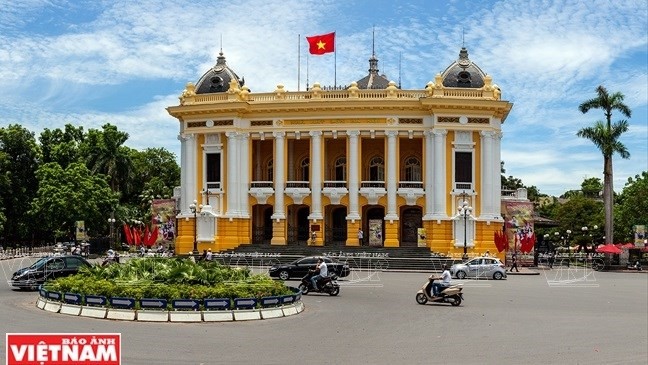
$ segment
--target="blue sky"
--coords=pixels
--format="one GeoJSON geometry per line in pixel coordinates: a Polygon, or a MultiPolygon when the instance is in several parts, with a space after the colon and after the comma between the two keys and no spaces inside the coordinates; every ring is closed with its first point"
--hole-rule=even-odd
{"type": "MultiPolygon", "coordinates": [[[[254,92],[272,91],[278,83],[297,91],[297,43],[301,33],[301,90],[305,89],[307,48],[304,36],[336,31],[337,84],[346,84],[366,76],[375,25],[375,50],[381,72],[407,89],[420,89],[455,60],[462,45],[462,30],[471,59],[490,75],[514,107],[503,127],[502,155],[507,173],[545,193],[559,195],[569,189],[578,189],[584,178],[602,177],[603,162],[600,152],[588,141],[574,136],[579,129],[605,117],[596,109],[584,115],[577,108],[581,102],[595,96],[595,88],[600,84],[626,95],[625,103],[633,110],[629,131],[620,138],[631,154],[630,160],[614,159],[615,189],[620,192],[627,178],[648,169],[648,6],[646,1],[467,1],[311,0],[259,1],[130,1],[0,0],[0,127],[18,122],[38,134],[45,128],[57,128],[69,123],[95,129],[109,121],[130,134],[128,145],[134,148],[165,147],[179,156],[178,122],[167,114],[165,107],[177,104],[180,93],[188,81],[196,82],[216,61],[222,39],[227,62],[254,92]]],[[[308,80],[326,85],[333,83],[332,55],[310,59],[308,80]]]]}

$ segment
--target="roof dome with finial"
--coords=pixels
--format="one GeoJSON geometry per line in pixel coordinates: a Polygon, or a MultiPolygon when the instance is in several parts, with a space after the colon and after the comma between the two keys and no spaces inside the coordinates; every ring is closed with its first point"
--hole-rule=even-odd
{"type": "Polygon", "coordinates": [[[235,80],[238,84],[238,88],[241,88],[244,84],[244,78],[240,79],[232,69],[230,69],[221,50],[217,59],[217,63],[198,80],[196,87],[196,94],[215,93],[225,92],[229,89],[231,80],[235,80]]]}
{"type": "Polygon", "coordinates": [[[479,67],[468,58],[468,52],[466,48],[462,47],[459,53],[459,58],[448,67],[446,69],[442,74],[443,86],[447,87],[480,88],[484,86],[484,78],[486,75],[479,67]]]}
{"type": "Polygon", "coordinates": [[[360,89],[386,89],[389,85],[389,80],[383,75],[379,74],[378,64],[378,60],[375,54],[375,41],[374,32],[372,29],[372,55],[369,59],[369,74],[363,78],[357,81],[357,87],[360,89]]]}

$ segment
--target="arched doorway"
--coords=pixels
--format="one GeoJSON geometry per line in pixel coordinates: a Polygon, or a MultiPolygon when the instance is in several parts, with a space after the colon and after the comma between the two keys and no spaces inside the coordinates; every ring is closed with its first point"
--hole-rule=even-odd
{"type": "Polygon", "coordinates": [[[289,244],[306,245],[309,238],[309,228],[310,226],[308,217],[310,214],[310,208],[305,205],[290,205],[288,208],[288,212],[287,243],[289,244]]]}
{"type": "Polygon", "coordinates": [[[384,239],[385,225],[384,221],[385,211],[383,206],[368,206],[364,208],[365,212],[364,216],[366,217],[362,224],[364,233],[366,231],[364,242],[361,244],[372,246],[383,246],[384,239]]]}
{"type": "Polygon", "coordinates": [[[252,237],[251,244],[270,244],[272,237],[272,218],[273,210],[271,205],[265,204],[263,205],[259,204],[252,207],[253,214],[252,217],[252,237]]]}
{"type": "Polygon", "coordinates": [[[401,208],[400,221],[400,247],[417,247],[418,243],[418,229],[423,227],[422,218],[422,211],[421,207],[415,206],[410,206],[401,208]]]}
{"type": "Polygon", "coordinates": [[[326,206],[325,234],[324,239],[326,245],[345,245],[347,236],[347,221],[346,223],[347,210],[346,206],[337,205],[326,206]]]}

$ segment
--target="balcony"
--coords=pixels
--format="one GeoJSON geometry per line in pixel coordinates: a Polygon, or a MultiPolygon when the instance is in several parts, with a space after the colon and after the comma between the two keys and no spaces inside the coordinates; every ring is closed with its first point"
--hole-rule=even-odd
{"type": "Polygon", "coordinates": [[[425,195],[425,192],[423,188],[423,182],[413,181],[400,181],[398,187],[397,194],[406,200],[406,204],[411,206],[416,205],[416,201],[421,197],[425,195]]]}
{"type": "Polygon", "coordinates": [[[341,198],[348,194],[348,190],[346,185],[346,181],[323,181],[323,187],[322,194],[328,197],[333,205],[339,205],[341,198]]]}
{"type": "Polygon", "coordinates": [[[251,181],[250,187],[249,194],[255,198],[259,204],[266,204],[268,197],[274,195],[273,181],[251,181]]]}
{"type": "Polygon", "coordinates": [[[385,184],[384,181],[362,181],[360,185],[360,195],[364,196],[368,200],[368,204],[372,205],[376,205],[381,197],[385,196],[386,194],[385,184]]]}
{"type": "Polygon", "coordinates": [[[302,204],[305,197],[311,194],[310,185],[309,181],[287,181],[286,183],[285,194],[292,198],[295,204],[302,204]]]}

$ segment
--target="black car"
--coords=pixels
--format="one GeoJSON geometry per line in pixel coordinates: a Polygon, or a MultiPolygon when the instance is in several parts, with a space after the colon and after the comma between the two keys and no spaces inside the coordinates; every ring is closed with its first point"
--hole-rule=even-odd
{"type": "Polygon", "coordinates": [[[46,281],[50,279],[72,275],[77,273],[81,267],[92,265],[80,256],[67,255],[65,256],[54,256],[44,257],[35,262],[31,266],[20,269],[13,274],[11,280],[11,285],[23,289],[35,289],[46,281]]]}
{"type": "MultiPolygon", "coordinates": [[[[274,277],[283,280],[287,280],[291,278],[301,278],[307,274],[310,269],[314,269],[320,256],[308,256],[296,260],[288,264],[280,264],[272,266],[269,270],[270,277],[274,277]]],[[[350,271],[349,267],[346,263],[342,263],[327,257],[322,257],[327,266],[329,274],[334,273],[339,277],[345,277],[349,275],[350,271]]]]}

